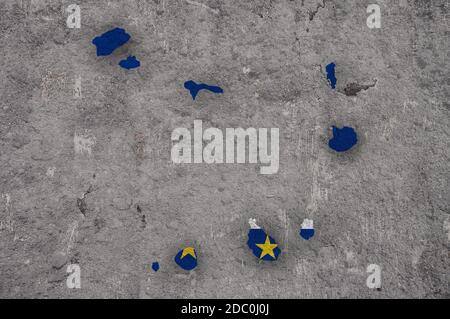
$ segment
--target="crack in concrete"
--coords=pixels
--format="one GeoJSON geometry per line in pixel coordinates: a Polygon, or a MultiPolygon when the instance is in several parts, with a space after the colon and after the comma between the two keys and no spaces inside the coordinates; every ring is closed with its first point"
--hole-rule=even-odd
{"type": "Polygon", "coordinates": [[[85,194],[84,192],[81,198],[77,198],[77,206],[84,217],[85,215],[86,217],[87,205],[85,199],[86,195],[87,195],[93,191],[93,188],[91,184],[85,194]]]}
{"type": "Polygon", "coordinates": [[[199,6],[208,10],[217,15],[219,14],[219,10],[215,9],[212,8],[202,3],[200,3],[196,1],[188,0],[184,0],[188,3],[192,5],[199,6]]]}
{"type": "Polygon", "coordinates": [[[313,20],[315,16],[318,12],[320,8],[325,8],[325,4],[327,1],[328,0],[323,0],[321,4],[320,2],[317,6],[316,10],[307,12],[309,13],[309,20],[312,21],[313,21],[313,20]]]}
{"type": "Polygon", "coordinates": [[[140,206],[138,204],[136,207],[137,212],[141,215],[141,224],[142,222],[141,227],[143,229],[145,229],[147,225],[146,216],[146,215],[142,213],[142,210],[140,206]]]}

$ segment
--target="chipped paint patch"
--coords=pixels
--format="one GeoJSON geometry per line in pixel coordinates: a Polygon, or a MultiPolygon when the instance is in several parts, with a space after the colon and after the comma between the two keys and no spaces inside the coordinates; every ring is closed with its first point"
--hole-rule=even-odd
{"type": "Polygon", "coordinates": [[[75,78],[75,83],[73,93],[75,98],[79,99],[82,98],[81,83],[82,81],[81,76],[77,76],[76,80],[75,78]]]}
{"type": "Polygon", "coordinates": [[[444,230],[447,230],[448,241],[450,241],[450,220],[446,220],[444,223],[444,230]]]}
{"type": "Polygon", "coordinates": [[[76,238],[78,234],[78,231],[77,231],[79,223],[78,221],[73,221],[69,226],[64,239],[62,242],[62,244],[64,248],[60,251],[63,255],[67,256],[70,252],[74,245],[76,238]]]}
{"type": "Polygon", "coordinates": [[[424,247],[422,246],[416,246],[410,251],[411,255],[411,261],[412,265],[416,270],[418,266],[421,258],[424,251],[424,247]]]}
{"type": "Polygon", "coordinates": [[[279,209],[278,212],[278,217],[284,229],[284,251],[286,252],[288,251],[289,237],[289,218],[287,215],[286,210],[283,209],[279,209]]]}
{"type": "Polygon", "coordinates": [[[249,221],[248,220],[251,229],[261,229],[261,227],[256,224],[256,219],[252,218],[250,218],[249,221]]]}
{"type": "Polygon", "coordinates": [[[77,133],[77,131],[74,135],[74,145],[75,153],[80,154],[85,154],[92,155],[92,148],[95,144],[96,143],[96,139],[93,135],[86,132],[87,133],[77,133]]]}
{"type": "Polygon", "coordinates": [[[4,220],[0,220],[0,230],[4,229],[9,231],[12,232],[14,231],[13,224],[13,217],[12,215],[13,213],[11,209],[11,198],[10,196],[7,192],[6,194],[2,194],[2,196],[1,197],[5,204],[5,210],[4,208],[5,214],[6,216],[4,220]]]}
{"type": "Polygon", "coordinates": [[[49,177],[53,177],[56,169],[56,167],[49,167],[47,170],[46,175],[49,177]]]}
{"type": "Polygon", "coordinates": [[[397,120],[395,116],[394,116],[390,118],[389,119],[384,126],[381,136],[386,140],[388,140],[391,138],[392,134],[396,129],[396,126],[397,128],[399,123],[397,120]]]}
{"type": "Polygon", "coordinates": [[[6,200],[6,207],[9,208],[10,206],[11,198],[9,194],[5,194],[4,196],[6,200]]]}
{"type": "Polygon", "coordinates": [[[313,176],[312,180],[313,180],[311,188],[311,196],[310,201],[307,206],[307,211],[312,214],[318,210],[319,204],[320,202],[328,200],[328,188],[322,188],[318,178],[321,177],[321,169],[322,169],[319,165],[318,161],[314,161],[311,166],[312,166],[313,176]]]}

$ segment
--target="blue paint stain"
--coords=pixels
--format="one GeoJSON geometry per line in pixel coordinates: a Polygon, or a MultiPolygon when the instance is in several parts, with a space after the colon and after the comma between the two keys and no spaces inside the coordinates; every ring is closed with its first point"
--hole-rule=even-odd
{"type": "Polygon", "coordinates": [[[127,70],[132,69],[140,67],[140,63],[136,58],[135,56],[128,56],[128,58],[120,61],[119,64],[122,68],[129,69],[127,70]]]}
{"type": "Polygon", "coordinates": [[[343,152],[348,150],[352,148],[356,144],[358,140],[357,135],[354,129],[350,127],[344,127],[340,129],[334,126],[333,127],[333,138],[329,140],[329,147],[338,152],[343,152]]]}
{"type": "Polygon", "coordinates": [[[300,231],[300,236],[306,240],[308,240],[313,237],[315,232],[314,229],[308,228],[309,229],[302,228],[300,231]]]}
{"type": "Polygon", "coordinates": [[[159,263],[157,262],[153,262],[152,264],[152,268],[156,273],[160,268],[159,263]]]}
{"type": "Polygon", "coordinates": [[[329,80],[332,89],[334,89],[336,88],[336,84],[337,80],[335,76],[335,63],[331,63],[326,66],[327,79],[329,80]]]}
{"type": "Polygon", "coordinates": [[[222,93],[224,92],[222,88],[218,86],[212,86],[202,83],[198,84],[191,80],[184,82],[184,87],[188,90],[189,90],[194,101],[199,91],[203,89],[210,91],[214,93],[222,93]]]}
{"type": "Polygon", "coordinates": [[[248,234],[248,239],[247,244],[248,246],[256,257],[266,261],[272,261],[276,260],[281,252],[280,248],[278,246],[273,238],[267,235],[263,229],[258,229],[250,228],[248,234]],[[273,252],[273,257],[269,254],[262,255],[263,250],[257,245],[265,244],[267,240],[271,244],[277,246],[270,250],[273,252]]]}
{"type": "Polygon", "coordinates": [[[97,56],[106,56],[112,54],[113,51],[126,43],[131,38],[129,34],[127,34],[125,30],[121,28],[115,28],[106,32],[99,36],[95,37],[91,42],[96,46],[97,50],[97,56]]]}

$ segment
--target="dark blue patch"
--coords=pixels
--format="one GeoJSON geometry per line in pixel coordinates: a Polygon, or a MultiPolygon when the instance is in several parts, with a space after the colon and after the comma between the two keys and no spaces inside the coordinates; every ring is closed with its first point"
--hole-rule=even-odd
{"type": "Polygon", "coordinates": [[[124,44],[130,39],[130,35],[126,33],[125,29],[119,28],[115,28],[103,34],[94,38],[92,42],[97,48],[97,56],[106,56],[112,54],[113,51],[124,44]]]}
{"type": "Polygon", "coordinates": [[[127,70],[132,69],[140,67],[140,63],[136,58],[135,56],[129,56],[128,58],[120,61],[119,64],[122,68],[129,69],[127,70]]]}
{"type": "Polygon", "coordinates": [[[158,271],[160,267],[158,262],[153,262],[152,265],[152,269],[156,272],[158,271]]]}
{"type": "Polygon", "coordinates": [[[185,257],[181,258],[183,251],[183,249],[177,253],[177,254],[174,259],[177,264],[183,269],[188,271],[193,269],[197,266],[197,262],[196,258],[195,258],[189,254],[184,256],[185,257]]]}
{"type": "Polygon", "coordinates": [[[222,93],[224,92],[222,88],[218,86],[212,86],[202,83],[198,84],[191,80],[184,82],[184,87],[188,90],[189,90],[194,101],[199,91],[203,89],[210,91],[214,93],[222,93]]]}
{"type": "Polygon", "coordinates": [[[300,236],[306,240],[308,240],[312,237],[313,237],[315,232],[314,229],[301,229],[300,232],[300,236]]]}
{"type": "Polygon", "coordinates": [[[335,63],[331,63],[326,66],[327,79],[329,80],[332,89],[334,89],[336,88],[336,84],[337,80],[335,76],[335,63]]]}
{"type": "MultiPolygon", "coordinates": [[[[250,229],[249,228],[247,245],[252,251],[255,256],[263,260],[270,261],[276,260],[281,252],[280,248],[278,247],[274,248],[273,251],[275,258],[267,254],[260,258],[262,251],[262,249],[255,244],[264,244],[266,240],[267,236],[267,235],[263,229],[250,229]]],[[[270,243],[272,244],[276,244],[275,240],[271,237],[269,236],[270,243]]]]}
{"type": "Polygon", "coordinates": [[[340,129],[334,126],[333,127],[333,138],[329,140],[329,147],[338,152],[343,152],[348,150],[352,148],[357,142],[357,135],[354,129],[350,127],[344,127],[340,129]]]}

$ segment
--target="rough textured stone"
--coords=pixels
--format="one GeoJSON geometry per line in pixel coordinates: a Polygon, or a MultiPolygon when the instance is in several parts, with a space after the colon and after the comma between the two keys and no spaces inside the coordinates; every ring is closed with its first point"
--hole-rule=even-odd
{"type": "Polygon", "coordinates": [[[282,297],[449,298],[449,163],[448,0],[410,0],[392,1],[380,0],[212,1],[77,0],[81,8],[81,29],[67,29],[65,8],[73,1],[1,0],[0,9],[0,298],[41,297],[98,298],[215,297],[282,297]],[[170,159],[171,133],[175,127],[192,127],[194,119],[202,119],[205,127],[280,127],[280,169],[276,175],[261,175],[256,164],[173,164],[170,159]],[[280,244],[282,251],[277,261],[267,264],[257,260],[246,246],[249,218],[253,218],[280,244]],[[133,38],[109,57],[98,57],[91,39],[115,27],[123,27],[133,38]],[[358,132],[359,144],[344,154],[337,154],[326,146],[333,126],[351,126],[358,132]],[[69,262],[81,265],[81,290],[68,290],[64,279],[65,267],[57,270],[51,257],[56,250],[66,252],[69,262]],[[185,246],[195,246],[199,264],[189,275],[172,261],[176,253],[185,246]],[[194,102],[182,83],[190,79],[223,87],[224,95],[201,91],[194,102]],[[368,264],[378,264],[382,270],[382,289],[373,291],[366,286],[368,264]],[[369,3],[381,4],[382,29],[368,29],[366,8],[369,3]],[[297,234],[305,217],[314,221],[315,235],[307,242],[297,234]],[[325,64],[336,63],[337,90],[331,90],[325,76],[325,64]],[[119,61],[132,54],[142,63],[139,69],[127,71],[118,66],[119,61]],[[344,89],[353,83],[373,86],[347,97],[344,89]],[[162,268],[155,274],[149,265],[157,260],[162,268]]]}

